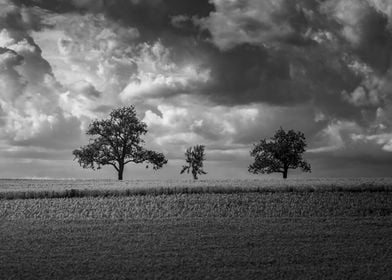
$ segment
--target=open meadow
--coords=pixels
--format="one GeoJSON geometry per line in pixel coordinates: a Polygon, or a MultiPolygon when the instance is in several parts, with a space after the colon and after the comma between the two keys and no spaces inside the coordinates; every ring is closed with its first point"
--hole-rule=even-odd
{"type": "Polygon", "coordinates": [[[153,181],[94,181],[2,180],[0,184],[0,279],[139,279],[143,278],[206,279],[390,279],[392,274],[392,179],[325,180],[314,179],[310,180],[296,180],[202,181],[198,182],[186,181],[161,182],[153,181]]]}

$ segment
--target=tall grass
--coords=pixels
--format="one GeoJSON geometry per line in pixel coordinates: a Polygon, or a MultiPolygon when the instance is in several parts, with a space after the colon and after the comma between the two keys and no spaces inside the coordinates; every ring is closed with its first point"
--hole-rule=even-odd
{"type": "Polygon", "coordinates": [[[199,194],[261,193],[290,192],[392,192],[392,178],[369,178],[347,179],[328,179],[307,179],[271,180],[215,180],[187,181],[124,181],[100,180],[0,180],[0,199],[4,200],[15,199],[60,198],[89,197],[101,197],[145,195],[199,194]]]}
{"type": "Polygon", "coordinates": [[[378,192],[369,193],[361,192],[354,193],[312,192],[298,192],[294,193],[248,193],[226,194],[181,194],[156,196],[152,195],[121,197],[93,198],[94,197],[24,200],[0,200],[0,220],[35,219],[49,220],[54,219],[58,220],[115,219],[151,219],[174,218],[196,218],[219,217],[241,218],[258,217],[341,217],[388,216],[392,215],[392,195],[378,192]]]}

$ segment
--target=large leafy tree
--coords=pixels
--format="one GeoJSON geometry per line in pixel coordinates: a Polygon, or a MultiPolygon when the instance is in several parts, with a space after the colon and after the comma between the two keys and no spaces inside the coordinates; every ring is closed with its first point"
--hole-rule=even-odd
{"type": "Polygon", "coordinates": [[[262,139],[259,143],[255,144],[253,148],[250,152],[251,156],[255,159],[254,163],[249,166],[249,172],[256,174],[267,174],[277,172],[282,173],[285,180],[288,174],[288,170],[291,169],[301,168],[305,172],[311,172],[311,168],[310,164],[303,160],[302,155],[305,151],[306,145],[306,140],[304,134],[299,131],[290,130],[286,132],[281,127],[271,139],[262,139]]]}
{"type": "Polygon", "coordinates": [[[73,151],[73,154],[83,168],[99,169],[105,165],[112,165],[118,173],[118,179],[122,181],[123,177],[124,166],[130,162],[137,163],[144,163],[151,164],[154,170],[161,168],[167,161],[163,154],[148,150],[143,147],[144,141],[140,138],[147,133],[147,125],[137,118],[134,106],[124,107],[112,111],[107,119],[97,120],[93,121],[89,126],[86,134],[90,136],[89,144],[73,151]]]}
{"type": "Polygon", "coordinates": [[[196,180],[198,179],[198,175],[206,174],[208,173],[203,170],[203,162],[205,159],[205,146],[203,145],[197,145],[193,147],[190,147],[186,150],[185,155],[186,165],[183,166],[181,172],[179,173],[183,174],[186,170],[188,174],[191,172],[195,181],[196,180]]]}

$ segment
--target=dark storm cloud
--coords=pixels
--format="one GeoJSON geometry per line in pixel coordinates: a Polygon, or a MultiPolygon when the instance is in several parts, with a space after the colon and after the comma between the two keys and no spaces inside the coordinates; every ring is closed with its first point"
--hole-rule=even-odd
{"type": "Polygon", "coordinates": [[[371,8],[368,15],[367,15],[362,23],[362,38],[358,46],[354,47],[354,52],[365,62],[369,64],[372,68],[381,73],[385,73],[391,66],[392,44],[392,36],[387,17],[379,13],[372,9],[371,8]]]}
{"type": "Polygon", "coordinates": [[[357,108],[353,105],[347,103],[342,97],[341,91],[350,92],[355,89],[363,78],[362,73],[356,73],[348,67],[346,61],[327,46],[314,45],[310,48],[295,48],[271,49],[261,46],[253,46],[249,44],[242,44],[228,50],[222,51],[207,42],[197,42],[196,47],[194,41],[183,39],[180,44],[172,46],[175,54],[174,60],[181,62],[181,56],[184,60],[190,57],[204,67],[210,69],[210,80],[196,88],[196,93],[206,96],[217,104],[234,105],[261,102],[273,105],[291,106],[306,103],[315,104],[333,115],[346,118],[359,117],[357,108]]]}
{"type": "Polygon", "coordinates": [[[59,13],[77,12],[84,13],[102,13],[111,19],[125,26],[137,28],[140,34],[137,40],[153,42],[159,39],[171,52],[172,60],[181,63],[191,58],[210,71],[210,80],[206,83],[188,88],[171,89],[171,94],[177,94],[186,92],[204,94],[217,103],[228,104],[244,104],[259,102],[288,106],[306,102],[312,102],[333,117],[360,119],[362,117],[354,104],[346,101],[342,92],[350,93],[360,86],[365,74],[356,71],[347,64],[350,59],[362,62],[378,73],[384,74],[390,68],[392,40],[388,17],[366,1],[340,1],[336,0],[324,1],[299,0],[261,1],[250,0],[232,1],[208,1],[154,0],[142,1],[130,0],[72,1],[58,0],[50,1],[38,0],[32,1],[16,0],[13,2],[29,6],[35,6],[59,13]]]}
{"type": "Polygon", "coordinates": [[[294,49],[272,50],[261,47],[256,47],[241,45],[230,50],[220,53],[211,56],[212,65],[211,70],[212,82],[211,87],[206,90],[218,95],[211,98],[234,104],[240,103],[261,102],[278,105],[293,105],[319,99],[327,96],[332,104],[341,99],[340,92],[344,90],[350,91],[354,89],[360,79],[337,57],[330,56],[326,49],[315,47],[306,51],[294,49]]]}
{"type": "Polygon", "coordinates": [[[305,102],[310,99],[310,89],[309,84],[305,83],[301,77],[295,78],[290,72],[293,66],[284,52],[272,52],[262,47],[256,47],[248,45],[242,45],[221,53],[215,49],[209,52],[209,58],[211,70],[211,81],[206,87],[203,92],[219,103],[228,104],[246,104],[252,102],[262,102],[285,105],[305,102]]]}
{"type": "Polygon", "coordinates": [[[36,6],[44,9],[58,13],[70,12],[75,10],[75,7],[72,1],[66,0],[56,0],[52,1],[40,0],[13,0],[13,2],[17,5],[23,5],[28,7],[32,7],[36,6]]]}
{"type": "MultiPolygon", "coordinates": [[[[344,36],[349,24],[339,17],[340,1],[330,1],[320,2],[307,0],[287,1],[208,1],[154,0],[142,1],[130,0],[72,1],[58,0],[50,1],[38,0],[34,1],[20,0],[15,2],[29,6],[36,6],[59,13],[75,12],[86,13],[101,13],[123,25],[138,29],[140,35],[138,39],[143,42],[159,40],[172,51],[172,59],[178,63],[192,56],[211,71],[211,79],[208,83],[199,85],[199,93],[207,95],[216,102],[227,104],[244,104],[252,102],[261,102],[286,105],[312,101],[328,110],[332,107],[336,114],[345,117],[356,116],[355,107],[345,102],[341,95],[342,91],[351,92],[360,84],[363,77],[348,67],[344,57],[354,56],[377,71],[384,73],[389,69],[392,42],[387,17],[362,1],[358,9],[361,13],[353,16],[360,17],[353,31],[358,33],[358,42],[353,43],[347,40],[344,36]],[[211,32],[208,38],[199,35],[205,31],[211,32]]],[[[187,90],[182,88],[173,91],[173,95],[187,90]]]]}
{"type": "Polygon", "coordinates": [[[327,1],[322,4],[320,8],[330,24],[327,28],[339,38],[341,45],[341,50],[355,55],[362,61],[366,63],[379,73],[384,73],[389,69],[391,61],[391,51],[392,37],[390,21],[390,15],[386,15],[388,8],[384,11],[379,10],[376,3],[381,1],[375,0],[341,1],[327,1]]]}
{"type": "MultiPolygon", "coordinates": [[[[104,1],[103,7],[103,11],[107,16],[124,24],[138,28],[141,34],[141,40],[148,41],[153,41],[160,37],[164,40],[166,36],[173,36],[173,33],[177,33],[181,36],[189,34],[180,31],[172,25],[172,17],[180,15],[191,16],[196,16],[200,17],[205,16],[212,10],[213,6],[206,1],[191,0],[191,1],[174,0],[164,1],[157,0],[143,1],[138,1],[120,0],[118,1],[104,1]]],[[[189,29],[188,32],[193,33],[198,32],[196,28],[192,29],[189,29]]]]}
{"type": "Polygon", "coordinates": [[[381,98],[388,98],[380,92],[375,93],[380,96],[379,103],[370,105],[348,102],[343,93],[352,93],[360,86],[365,84],[370,75],[385,75],[390,68],[392,35],[390,20],[387,15],[381,12],[369,1],[326,1],[322,2],[310,1],[223,1],[215,0],[216,11],[196,22],[201,28],[211,31],[211,41],[221,50],[216,52],[211,51],[209,57],[212,80],[203,92],[218,102],[233,104],[256,102],[290,106],[298,103],[311,102],[331,119],[339,118],[355,120],[365,126],[374,121],[377,109],[384,104],[381,98]]]}
{"type": "Polygon", "coordinates": [[[136,39],[142,42],[160,40],[170,51],[171,59],[176,63],[181,64],[191,59],[210,71],[210,81],[187,88],[182,87],[167,89],[162,88],[162,96],[173,95],[183,93],[200,94],[219,104],[231,105],[261,102],[276,105],[290,106],[303,103],[310,103],[315,105],[331,118],[355,119],[359,122],[365,123],[373,120],[377,107],[368,108],[364,115],[354,103],[348,102],[343,93],[352,93],[365,78],[365,74],[350,67],[349,60],[359,60],[378,73],[384,73],[389,69],[391,50],[391,35],[387,17],[365,1],[348,1],[349,6],[342,7],[343,1],[331,1],[319,2],[307,0],[287,1],[254,1],[250,0],[232,1],[183,1],[179,0],[165,1],[158,0],[140,1],[123,0],[111,1],[30,1],[20,0],[21,4],[39,7],[60,13],[74,12],[87,13],[101,13],[124,26],[138,29],[140,36],[136,39]],[[354,14],[341,14],[343,8],[352,8],[354,14]],[[354,18],[355,22],[350,21],[350,16],[354,18]]]}
{"type": "MultiPolygon", "coordinates": [[[[165,37],[165,33],[177,33],[184,36],[184,30],[180,30],[172,25],[172,18],[180,15],[188,17],[206,17],[215,7],[206,0],[191,0],[187,1],[177,0],[146,0],[142,1],[136,0],[97,0],[92,1],[86,0],[55,0],[51,1],[39,0],[32,1],[28,0],[15,0],[14,2],[28,6],[35,6],[58,13],[78,12],[83,13],[91,12],[94,13],[102,13],[114,20],[124,25],[139,28],[141,35],[141,40],[148,41],[153,41],[160,37],[165,37]]],[[[189,33],[197,33],[198,29],[190,25],[189,33]]]]}

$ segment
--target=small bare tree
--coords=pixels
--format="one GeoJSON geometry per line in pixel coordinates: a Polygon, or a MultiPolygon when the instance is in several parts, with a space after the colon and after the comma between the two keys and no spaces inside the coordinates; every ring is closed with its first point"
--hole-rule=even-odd
{"type": "Polygon", "coordinates": [[[205,146],[203,145],[196,145],[196,146],[188,148],[185,153],[186,161],[187,165],[184,165],[180,173],[183,174],[186,170],[188,174],[191,172],[195,181],[196,180],[198,179],[198,175],[206,174],[208,173],[203,170],[203,162],[205,159],[205,146]]]}

